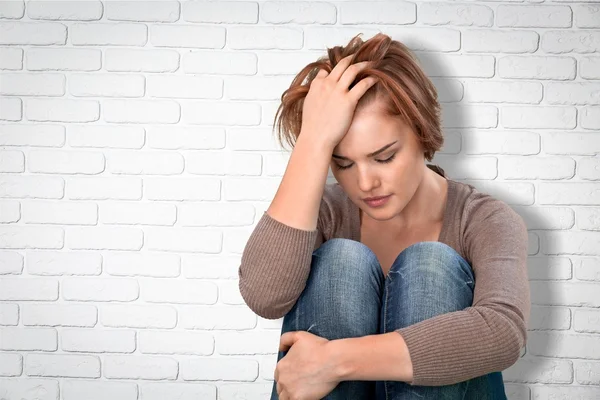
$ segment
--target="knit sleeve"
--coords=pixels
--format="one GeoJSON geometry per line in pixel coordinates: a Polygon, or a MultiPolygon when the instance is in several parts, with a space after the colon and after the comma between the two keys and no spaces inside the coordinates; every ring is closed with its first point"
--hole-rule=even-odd
{"type": "Polygon", "coordinates": [[[453,384],[508,368],[517,361],[526,342],[530,311],[530,294],[527,270],[528,233],[523,219],[506,204],[487,195],[474,199],[465,209],[464,220],[461,228],[465,256],[472,266],[475,279],[474,294],[472,306],[461,310],[440,315],[397,330],[404,337],[413,365],[413,385],[434,386],[453,384]]]}
{"type": "Polygon", "coordinates": [[[241,263],[238,270],[238,282],[240,294],[249,308],[258,315],[267,319],[277,319],[282,317],[291,310],[304,289],[309,276],[312,254],[329,236],[329,231],[333,222],[332,204],[327,186],[320,204],[319,213],[316,230],[305,230],[294,228],[279,221],[264,212],[249,238],[242,253],[241,263]]]}

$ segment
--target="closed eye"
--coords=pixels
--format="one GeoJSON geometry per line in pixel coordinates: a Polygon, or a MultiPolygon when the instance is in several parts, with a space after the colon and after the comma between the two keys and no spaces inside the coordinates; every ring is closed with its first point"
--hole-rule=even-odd
{"type": "MultiPolygon", "coordinates": [[[[376,161],[383,164],[384,163],[388,163],[392,161],[395,157],[396,153],[395,152],[392,156],[387,159],[383,160],[374,160],[376,161]]],[[[349,168],[354,164],[350,164],[346,166],[341,166],[336,163],[334,163],[335,167],[339,170],[344,170],[349,168]]]]}

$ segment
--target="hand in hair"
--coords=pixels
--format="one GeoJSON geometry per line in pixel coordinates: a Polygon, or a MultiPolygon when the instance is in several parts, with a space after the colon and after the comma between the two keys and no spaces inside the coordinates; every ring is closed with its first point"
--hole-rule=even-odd
{"type": "Polygon", "coordinates": [[[329,74],[326,70],[321,69],[311,83],[309,91],[304,101],[302,119],[301,134],[315,135],[315,139],[324,140],[326,144],[334,148],[346,134],[351,124],[356,106],[362,95],[378,80],[374,77],[367,77],[358,82],[351,90],[348,89],[360,71],[369,66],[369,62],[365,61],[350,65],[352,54],[342,59],[329,74]]]}

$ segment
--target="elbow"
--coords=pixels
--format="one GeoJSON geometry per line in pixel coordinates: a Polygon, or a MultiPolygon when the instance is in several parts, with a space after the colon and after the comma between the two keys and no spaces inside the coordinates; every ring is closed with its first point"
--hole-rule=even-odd
{"type": "Polygon", "coordinates": [[[521,357],[522,350],[526,343],[527,339],[527,328],[526,319],[521,312],[514,307],[500,307],[488,306],[480,309],[485,320],[488,326],[487,332],[491,335],[490,340],[494,345],[492,351],[489,355],[495,364],[494,371],[501,371],[510,367],[518,361],[521,357]],[[494,316],[496,318],[488,318],[494,316]]]}
{"type": "Polygon", "coordinates": [[[512,334],[508,342],[507,341],[508,345],[504,346],[504,352],[505,357],[502,358],[506,361],[500,369],[503,370],[510,367],[516,363],[522,356],[522,351],[526,344],[527,338],[527,332],[525,324],[519,324],[515,327],[514,323],[508,322],[510,326],[509,330],[512,334]]]}
{"type": "Polygon", "coordinates": [[[520,344],[520,340],[519,342],[515,342],[515,344],[511,349],[509,354],[507,354],[507,361],[501,368],[501,370],[507,369],[513,365],[518,362],[522,355],[521,353],[523,348],[520,344]]]}
{"type": "Polygon", "coordinates": [[[516,348],[513,355],[514,359],[513,365],[521,358],[523,349],[526,345],[528,336],[527,329],[528,324],[526,318],[518,320],[517,328],[515,331],[516,336],[515,343],[516,348]]]}
{"type": "Polygon", "coordinates": [[[259,291],[250,289],[241,278],[239,280],[238,287],[242,298],[247,306],[256,314],[264,319],[275,320],[283,317],[290,310],[285,307],[278,305],[267,296],[258,296],[259,291]]]}
{"type": "Polygon", "coordinates": [[[276,320],[284,317],[287,312],[281,309],[281,307],[276,307],[268,303],[263,303],[256,301],[248,297],[244,297],[244,295],[242,295],[247,306],[257,315],[265,319],[272,320],[276,320]]]}
{"type": "Polygon", "coordinates": [[[522,353],[526,345],[527,341],[527,330],[525,326],[523,326],[519,331],[518,336],[517,334],[516,347],[517,347],[513,355],[514,360],[512,364],[511,365],[515,363],[521,358],[523,354],[522,353]]]}
{"type": "Polygon", "coordinates": [[[266,306],[260,307],[252,306],[248,305],[249,308],[257,315],[265,319],[272,320],[276,320],[282,317],[282,316],[271,308],[266,306]]]}

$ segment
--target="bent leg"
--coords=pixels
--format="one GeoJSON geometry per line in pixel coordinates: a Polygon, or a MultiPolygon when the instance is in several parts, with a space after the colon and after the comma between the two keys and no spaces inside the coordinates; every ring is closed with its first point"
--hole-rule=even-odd
{"type": "MultiPolygon", "coordinates": [[[[364,243],[342,238],[335,238],[327,241],[313,252],[311,269],[306,286],[293,308],[283,318],[282,333],[301,330],[307,331],[330,340],[378,334],[381,302],[385,277],[374,253],[364,243]]],[[[373,399],[375,392],[375,381],[342,381],[324,400],[373,399]]],[[[275,380],[270,400],[278,400],[275,380]]],[[[278,353],[278,363],[285,355],[287,351],[278,353]]]]}
{"type": "MultiPolygon", "coordinates": [[[[440,242],[419,242],[410,246],[400,253],[393,264],[385,281],[380,321],[380,333],[387,333],[445,313],[461,310],[472,305],[475,281],[471,267],[452,247],[440,242]]],[[[498,371],[451,385],[437,386],[414,386],[402,381],[376,381],[376,396],[377,400],[417,399],[506,400],[501,372],[498,371]]]]}

